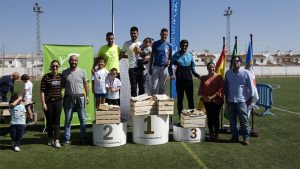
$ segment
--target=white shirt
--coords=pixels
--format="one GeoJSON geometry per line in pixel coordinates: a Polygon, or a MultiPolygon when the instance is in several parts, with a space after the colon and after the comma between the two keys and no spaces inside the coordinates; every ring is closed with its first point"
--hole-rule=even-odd
{"type": "Polygon", "coordinates": [[[26,101],[32,101],[32,90],[33,86],[32,82],[28,80],[25,84],[24,86],[25,94],[25,95],[23,99],[26,101]]]}
{"type": "MultiPolygon", "coordinates": [[[[116,77],[112,83],[109,79],[110,78],[107,78],[106,85],[106,87],[112,87],[114,89],[122,86],[121,81],[117,78],[116,77]]],[[[120,97],[119,95],[119,91],[115,92],[112,92],[108,90],[107,93],[107,98],[110,99],[119,99],[120,97]]]]}
{"type": "Polygon", "coordinates": [[[104,68],[100,69],[98,69],[94,74],[92,77],[92,79],[94,82],[94,90],[96,94],[106,94],[106,88],[105,83],[108,73],[108,71],[104,68]]]}
{"type": "Polygon", "coordinates": [[[138,41],[134,42],[133,43],[130,39],[129,41],[124,42],[122,49],[122,51],[126,53],[128,57],[128,60],[129,68],[134,68],[138,67],[137,62],[138,58],[139,60],[139,55],[133,51],[135,47],[140,48],[140,47],[142,43],[138,41]]]}

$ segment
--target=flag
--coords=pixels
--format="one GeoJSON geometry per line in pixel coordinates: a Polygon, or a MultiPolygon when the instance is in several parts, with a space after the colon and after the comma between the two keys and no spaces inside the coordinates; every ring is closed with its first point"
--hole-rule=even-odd
{"type": "MultiPolygon", "coordinates": [[[[170,42],[172,46],[172,55],[179,50],[180,36],[180,16],[181,0],[170,0],[169,6],[170,18],[170,42]]],[[[171,80],[170,83],[170,94],[171,98],[176,98],[176,80],[171,80]]],[[[173,70],[174,72],[174,67],[173,70]]]]}
{"type": "Polygon", "coordinates": [[[248,48],[246,59],[246,69],[249,70],[250,74],[251,77],[254,85],[254,96],[252,100],[252,104],[248,107],[248,118],[250,118],[251,109],[254,108],[256,103],[259,98],[258,93],[256,86],[256,82],[255,73],[253,67],[253,54],[252,33],[250,36],[251,38],[249,43],[248,48]]]}
{"type": "Polygon", "coordinates": [[[232,56],[230,62],[230,68],[231,70],[232,66],[233,57],[237,56],[237,36],[235,36],[235,43],[234,48],[232,54],[232,56]]]}
{"type": "Polygon", "coordinates": [[[246,65],[249,65],[251,67],[253,63],[253,56],[252,45],[251,40],[249,43],[248,50],[246,58],[246,65]]]}
{"type": "Polygon", "coordinates": [[[224,80],[225,74],[225,62],[226,54],[225,45],[223,45],[223,48],[219,58],[217,62],[216,63],[216,68],[215,66],[216,73],[220,74],[224,80]]]}

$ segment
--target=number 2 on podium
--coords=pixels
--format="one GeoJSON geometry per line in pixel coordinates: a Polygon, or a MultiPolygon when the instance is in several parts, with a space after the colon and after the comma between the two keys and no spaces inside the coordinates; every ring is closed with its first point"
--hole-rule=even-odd
{"type": "Polygon", "coordinates": [[[154,131],[151,130],[151,116],[148,116],[148,117],[144,119],[144,122],[148,123],[147,124],[147,130],[143,132],[145,133],[143,134],[154,134],[154,131]]]}

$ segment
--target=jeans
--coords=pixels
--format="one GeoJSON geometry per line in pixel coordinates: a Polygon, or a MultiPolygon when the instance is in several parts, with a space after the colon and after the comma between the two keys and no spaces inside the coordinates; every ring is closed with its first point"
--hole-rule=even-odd
{"type": "Polygon", "coordinates": [[[143,70],[140,68],[129,68],[129,77],[131,88],[131,97],[133,97],[137,96],[137,86],[139,90],[139,95],[144,94],[145,92],[145,76],[143,74],[143,70]]]}
{"type": "Polygon", "coordinates": [[[10,134],[12,141],[16,144],[14,145],[20,147],[21,143],[21,140],[25,131],[25,125],[21,124],[14,124],[16,125],[11,125],[10,128],[10,134]]]}
{"type": "Polygon", "coordinates": [[[78,97],[71,96],[69,95],[65,95],[63,101],[63,106],[65,114],[65,141],[69,141],[71,136],[71,123],[73,115],[73,112],[77,112],[80,123],[81,140],[82,139],[86,139],[86,123],[85,104],[85,98],[84,96],[78,97]]]}
{"type": "Polygon", "coordinates": [[[232,103],[228,102],[228,113],[230,121],[230,127],[231,133],[233,138],[236,139],[239,137],[239,133],[237,125],[237,116],[239,119],[243,137],[243,139],[249,139],[250,136],[249,121],[247,113],[247,106],[245,102],[239,103],[232,103]]]}
{"type": "Polygon", "coordinates": [[[62,101],[61,99],[57,99],[57,100],[50,101],[46,101],[46,103],[48,110],[46,111],[44,111],[46,118],[46,124],[47,128],[48,138],[53,138],[51,139],[57,140],[59,139],[60,123],[60,119],[62,107],[62,101]]]}
{"type": "Polygon", "coordinates": [[[152,95],[159,94],[165,94],[165,87],[166,81],[168,74],[168,67],[165,67],[153,66],[152,71],[152,95]]]}

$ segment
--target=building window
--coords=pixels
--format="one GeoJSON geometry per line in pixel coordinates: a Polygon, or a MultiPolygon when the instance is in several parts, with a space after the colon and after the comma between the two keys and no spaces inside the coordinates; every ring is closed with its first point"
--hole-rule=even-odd
{"type": "Polygon", "coordinates": [[[9,64],[12,64],[12,61],[9,61],[9,64]]]}
{"type": "Polygon", "coordinates": [[[195,62],[199,62],[199,60],[197,59],[195,59],[195,62]]]}
{"type": "Polygon", "coordinates": [[[263,63],[263,59],[260,59],[260,62],[263,63]]]}

